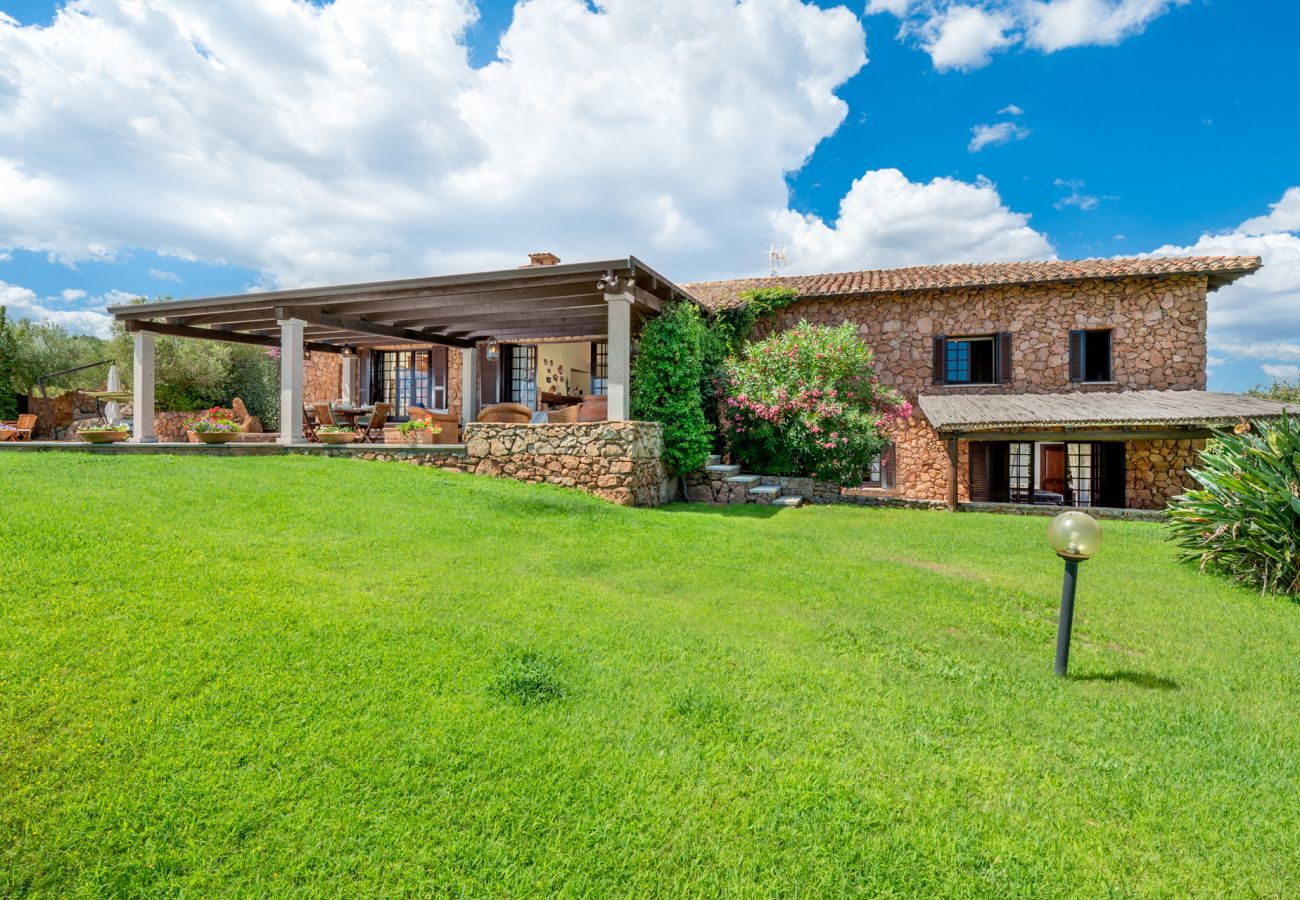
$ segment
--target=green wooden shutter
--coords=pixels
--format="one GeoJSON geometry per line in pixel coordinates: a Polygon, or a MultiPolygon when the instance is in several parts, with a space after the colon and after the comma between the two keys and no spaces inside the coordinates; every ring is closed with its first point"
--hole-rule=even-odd
{"type": "Polygon", "coordinates": [[[1081,330],[1071,330],[1069,334],[1069,378],[1071,382],[1078,383],[1084,381],[1085,362],[1084,358],[1085,332],[1081,330]]]}

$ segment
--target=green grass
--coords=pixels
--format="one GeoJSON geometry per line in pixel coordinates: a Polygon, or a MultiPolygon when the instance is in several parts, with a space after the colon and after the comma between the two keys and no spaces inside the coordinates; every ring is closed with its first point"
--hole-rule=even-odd
{"type": "Polygon", "coordinates": [[[1108,522],[1102,553],[1082,568],[1071,680],[1051,676],[1061,566],[1045,547],[1043,518],[844,508],[625,510],[557,489],[360,461],[308,458],[237,459],[0,454],[0,896],[255,895],[937,895],[1292,895],[1300,891],[1300,604],[1256,595],[1178,564],[1158,525],[1108,522]]]}

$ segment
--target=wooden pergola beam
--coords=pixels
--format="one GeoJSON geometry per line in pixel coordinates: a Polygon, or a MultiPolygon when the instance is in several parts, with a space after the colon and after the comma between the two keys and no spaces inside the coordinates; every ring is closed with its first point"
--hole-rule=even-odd
{"type": "MultiPolygon", "coordinates": [[[[278,337],[202,328],[143,320],[127,320],[124,324],[127,331],[132,333],[144,332],[186,338],[280,348],[281,343],[278,337]]],[[[318,352],[341,352],[341,348],[326,343],[306,342],[305,349],[318,352]]]]}
{"type": "Polygon", "coordinates": [[[287,307],[277,307],[274,312],[276,320],[298,319],[309,324],[336,329],[341,332],[351,332],[361,335],[371,335],[405,341],[429,343],[461,348],[473,347],[472,343],[453,337],[430,333],[424,333],[375,322],[359,317],[343,317],[326,314],[311,308],[287,307]]]}

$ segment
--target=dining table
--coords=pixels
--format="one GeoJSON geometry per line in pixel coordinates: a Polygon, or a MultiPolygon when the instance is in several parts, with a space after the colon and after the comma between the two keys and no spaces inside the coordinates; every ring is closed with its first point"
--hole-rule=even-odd
{"type": "Polygon", "coordinates": [[[330,409],[336,423],[357,427],[357,420],[374,412],[374,405],[364,405],[362,406],[335,406],[330,409]]]}

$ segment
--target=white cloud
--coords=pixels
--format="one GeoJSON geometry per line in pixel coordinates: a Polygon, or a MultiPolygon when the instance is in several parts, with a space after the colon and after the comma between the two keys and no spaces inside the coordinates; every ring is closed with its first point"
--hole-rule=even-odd
{"type": "Polygon", "coordinates": [[[64,261],[108,259],[128,247],[258,269],[270,285],[390,277],[514,265],[529,251],[545,247],[570,260],[635,253],[684,278],[752,272],[774,216],[787,210],[787,177],[840,125],[848,107],[833,93],[866,62],[861,22],[845,8],[824,10],[793,0],[607,0],[596,10],[583,0],[538,0],[518,6],[492,65],[472,69],[461,36],[475,14],[468,0],[341,0],[321,6],[287,0],[248,0],[234,5],[191,0],[72,0],[45,29],[0,22],[0,246],[47,252],[64,261]]]}
{"type": "Polygon", "coordinates": [[[1283,231],[1300,231],[1300,187],[1290,187],[1278,202],[1270,205],[1270,214],[1250,219],[1240,225],[1239,231],[1249,234],[1260,234],[1283,231]]]}
{"type": "Polygon", "coordinates": [[[921,29],[923,47],[930,56],[934,67],[941,71],[952,69],[966,70],[981,67],[989,63],[993,52],[1003,49],[1014,43],[1016,38],[1007,32],[1014,27],[1014,20],[1008,13],[967,5],[953,5],[929,18],[921,29]]]}
{"type": "Polygon", "coordinates": [[[972,128],[972,136],[968,146],[969,152],[977,152],[988,146],[995,146],[1025,139],[1031,134],[1030,129],[1013,122],[1000,122],[995,124],[980,124],[972,128]]]}
{"type": "Polygon", "coordinates": [[[61,293],[63,300],[70,302],[74,302],[82,299],[86,297],[86,291],[78,289],[64,289],[61,293]]]}
{"type": "Polygon", "coordinates": [[[1287,210],[1300,191],[1293,187],[1285,193],[1281,201],[1272,205],[1270,214],[1248,220],[1230,232],[1204,235],[1191,246],[1161,246],[1152,255],[1160,256],[1191,255],[1259,255],[1264,263],[1261,270],[1209,295],[1208,321],[1208,342],[1217,355],[1233,359],[1260,360],[1264,367],[1300,364],[1300,235],[1284,231],[1258,233],[1262,223],[1288,224],[1287,210]]]}
{"type": "Polygon", "coordinates": [[[1090,211],[1096,209],[1102,200],[1115,200],[1120,198],[1114,196],[1089,194],[1084,192],[1086,185],[1085,181],[1074,179],[1055,179],[1054,186],[1069,189],[1069,193],[1053,204],[1058,210],[1073,206],[1083,211],[1090,211]]]}
{"type": "Polygon", "coordinates": [[[1025,6],[1026,30],[1025,41],[1030,46],[1048,53],[1072,47],[1090,45],[1114,45],[1131,36],[1141,33],[1150,22],[1176,6],[1185,5],[1189,0],[1048,0],[1048,2],[1030,2],[1025,6]]]}
{"type": "Polygon", "coordinates": [[[868,0],[866,7],[866,14],[889,13],[901,18],[907,13],[910,6],[914,5],[912,0],[868,0]]]}
{"type": "MultiPolygon", "coordinates": [[[[59,300],[52,298],[40,298],[30,289],[0,281],[0,306],[5,306],[7,317],[13,321],[29,320],[34,321],[47,321],[62,325],[74,333],[88,333],[103,337],[110,336],[112,320],[106,313],[93,309],[76,309],[58,308],[59,300]]],[[[85,297],[85,292],[75,291],[65,291],[62,300],[77,300],[85,297]],[[66,297],[70,293],[82,295],[74,298],[66,297]]],[[[102,298],[95,298],[91,303],[103,306],[102,298]]]]}
{"type": "Polygon", "coordinates": [[[1023,114],[1024,110],[1016,104],[1011,104],[998,111],[998,115],[1002,115],[1019,116],[1023,114]]]}
{"type": "Polygon", "coordinates": [[[929,0],[925,2],[906,2],[902,0],[869,0],[867,13],[889,12],[901,19],[900,40],[918,35],[937,69],[973,69],[990,63],[992,53],[1018,43],[1046,53],[1083,45],[1112,45],[1142,32],[1151,21],[1190,0],[1015,0],[929,0]]]}
{"type": "Polygon", "coordinates": [[[175,273],[167,270],[162,270],[155,268],[149,268],[148,273],[153,279],[178,283],[182,283],[182,278],[175,273]]]}
{"type": "Polygon", "coordinates": [[[1261,367],[1264,373],[1276,380],[1284,381],[1300,379],[1300,366],[1292,365],[1276,365],[1266,364],[1261,367]]]}
{"type": "Polygon", "coordinates": [[[793,272],[823,272],[966,261],[1004,261],[1053,258],[1054,250],[1046,238],[1028,225],[1029,216],[1007,209],[993,184],[982,179],[973,184],[942,177],[926,183],[911,182],[896,168],[871,171],[856,181],[840,205],[838,220],[829,225],[819,217],[788,212],[777,217],[777,232],[789,238],[788,254],[793,272]]]}

